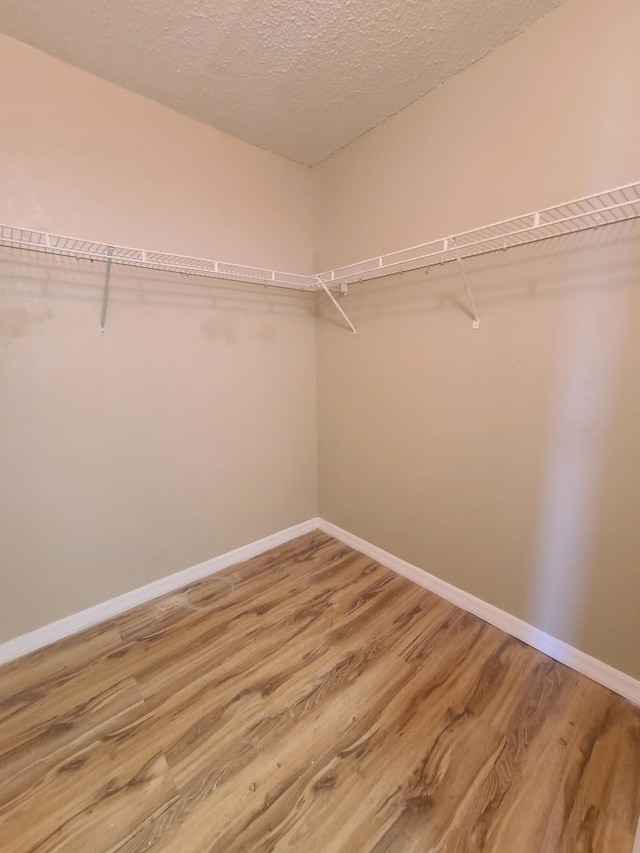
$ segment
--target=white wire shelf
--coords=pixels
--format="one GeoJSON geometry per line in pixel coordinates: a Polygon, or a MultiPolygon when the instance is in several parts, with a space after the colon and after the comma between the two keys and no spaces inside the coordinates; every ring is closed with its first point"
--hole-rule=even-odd
{"type": "Polygon", "coordinates": [[[471,257],[579,232],[640,217],[640,182],[635,182],[559,205],[391,253],[320,273],[317,278],[330,287],[335,284],[344,285],[365,281],[471,257]]]}
{"type": "Polygon", "coordinates": [[[0,246],[16,248],[71,257],[217,279],[308,291],[339,288],[347,285],[480,255],[592,229],[640,217],[640,182],[635,182],[549,208],[513,218],[309,276],[219,261],[112,245],[42,232],[9,225],[0,225],[0,246]]]}
{"type": "Polygon", "coordinates": [[[0,246],[23,249],[79,259],[83,259],[178,273],[188,275],[296,289],[315,290],[319,286],[313,277],[225,262],[106,244],[7,225],[0,225],[0,246]]]}

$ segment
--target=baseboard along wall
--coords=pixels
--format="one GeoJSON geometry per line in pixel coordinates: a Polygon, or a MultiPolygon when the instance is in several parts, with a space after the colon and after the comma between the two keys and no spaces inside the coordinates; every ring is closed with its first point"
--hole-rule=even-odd
{"type": "Polygon", "coordinates": [[[234,565],[252,558],[289,541],[319,528],[319,519],[312,518],[186,569],[182,570],[54,622],[8,641],[0,645],[0,664],[15,659],[93,626],[161,596],[179,589],[234,565]]]}
{"type": "Polygon", "coordinates": [[[612,667],[527,623],[511,614],[472,595],[321,518],[313,518],[308,520],[106,601],[6,642],[0,645],[0,664],[10,661],[114,617],[128,610],[256,556],[305,534],[319,529],[411,581],[489,623],[627,699],[640,707],[640,681],[612,667]]]}
{"type": "Polygon", "coordinates": [[[636,706],[640,706],[640,681],[569,645],[505,611],[391,554],[330,522],[320,519],[319,524],[321,530],[424,588],[480,618],[587,677],[629,700],[636,706]]]}

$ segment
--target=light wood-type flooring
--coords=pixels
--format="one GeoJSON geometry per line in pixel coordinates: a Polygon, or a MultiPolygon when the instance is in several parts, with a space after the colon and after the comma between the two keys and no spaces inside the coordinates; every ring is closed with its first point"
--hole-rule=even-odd
{"type": "Polygon", "coordinates": [[[174,851],[178,853],[249,851],[473,853],[631,853],[640,803],[640,711],[619,697],[321,533],[314,533],[0,669],[0,850],[5,851],[174,851]]]}

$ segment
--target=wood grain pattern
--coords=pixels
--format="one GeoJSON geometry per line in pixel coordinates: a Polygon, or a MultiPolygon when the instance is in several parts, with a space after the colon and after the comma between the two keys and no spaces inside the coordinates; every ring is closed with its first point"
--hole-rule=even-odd
{"type": "Polygon", "coordinates": [[[584,853],[631,853],[640,804],[640,709],[318,531],[0,669],[0,835],[3,851],[170,851],[190,853],[209,851],[414,851],[440,853],[584,853]]]}

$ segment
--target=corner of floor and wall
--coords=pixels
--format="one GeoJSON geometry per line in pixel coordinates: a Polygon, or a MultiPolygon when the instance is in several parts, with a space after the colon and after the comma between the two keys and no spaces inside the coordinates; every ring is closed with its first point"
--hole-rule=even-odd
{"type": "MultiPolygon", "coordinates": [[[[640,358],[640,230],[636,222],[468,261],[467,270],[481,318],[480,330],[472,330],[459,272],[450,265],[351,287],[341,302],[359,331],[354,337],[325,296],[179,281],[169,274],[115,269],[106,336],[97,334],[104,271],[87,262],[2,251],[0,261],[0,443],[3,595],[0,604],[1,639],[14,651],[25,634],[41,644],[55,636],[42,626],[71,629],[107,613],[101,602],[131,607],[140,588],[150,596],[313,528],[318,516],[326,529],[540,647],[635,699],[640,671],[640,528],[636,520],[640,483],[640,358]]],[[[0,220],[49,231],[308,273],[370,257],[633,181],[640,177],[640,113],[634,81],[640,76],[640,54],[634,49],[640,9],[632,0],[569,0],[535,25],[311,170],[262,151],[2,36],[0,85],[5,115],[0,220]]]]}
{"type": "MultiPolygon", "coordinates": [[[[318,295],[319,510],[321,518],[636,679],[640,678],[640,525],[636,524],[640,490],[640,230],[637,220],[606,230],[468,260],[465,267],[482,323],[473,330],[459,270],[453,264],[350,287],[341,303],[358,330],[354,338],[324,295],[318,295]]],[[[611,7],[569,0],[530,29],[314,168],[317,270],[331,268],[634,181],[640,176],[640,113],[634,83],[640,74],[640,59],[631,34],[640,22],[640,7],[628,0],[617,0],[611,7]]]]}

